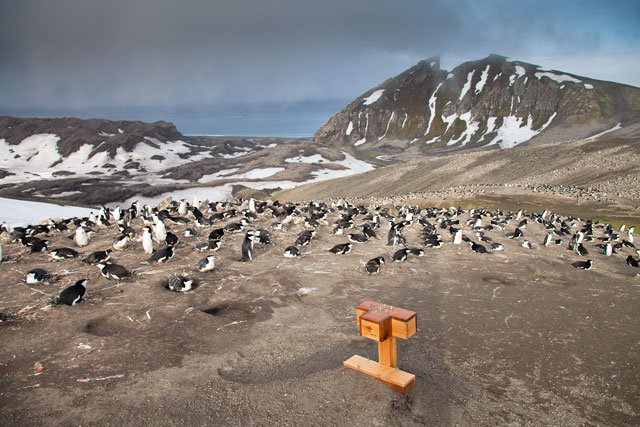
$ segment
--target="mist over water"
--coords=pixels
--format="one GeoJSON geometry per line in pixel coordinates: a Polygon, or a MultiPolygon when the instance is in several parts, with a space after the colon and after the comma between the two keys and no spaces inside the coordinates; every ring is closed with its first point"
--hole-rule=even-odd
{"type": "Polygon", "coordinates": [[[287,104],[271,104],[254,107],[235,106],[224,109],[207,107],[193,107],[173,109],[148,107],[142,108],[101,108],[77,110],[57,110],[37,109],[26,111],[3,111],[0,115],[23,117],[38,117],[42,118],[73,117],[84,119],[101,118],[112,120],[137,120],[146,122],[165,121],[172,122],[183,135],[259,136],[270,137],[280,136],[285,137],[310,137],[334,114],[344,107],[349,101],[322,101],[287,104]]]}

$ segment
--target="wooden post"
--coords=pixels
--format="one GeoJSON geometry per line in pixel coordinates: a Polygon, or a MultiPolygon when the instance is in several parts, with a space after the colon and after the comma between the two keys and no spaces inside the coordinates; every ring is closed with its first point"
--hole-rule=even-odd
{"type": "Polygon", "coordinates": [[[356,307],[357,320],[360,330],[360,335],[378,342],[378,362],[369,360],[356,355],[344,362],[345,368],[354,370],[364,373],[377,379],[398,392],[405,394],[415,386],[415,376],[397,369],[396,336],[407,340],[417,332],[417,313],[372,301],[366,301],[356,307]]]}

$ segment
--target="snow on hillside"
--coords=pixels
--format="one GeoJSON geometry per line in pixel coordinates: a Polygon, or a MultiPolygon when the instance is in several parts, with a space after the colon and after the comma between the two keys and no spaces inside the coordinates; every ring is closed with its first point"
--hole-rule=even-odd
{"type": "Polygon", "coordinates": [[[32,224],[37,224],[50,218],[59,218],[86,217],[92,212],[96,212],[100,209],[93,209],[69,206],[62,206],[54,204],[0,198],[0,223],[5,223],[11,226],[11,228],[19,226],[23,227],[32,224]]]}
{"type": "MultiPolygon", "coordinates": [[[[208,154],[188,155],[192,151],[184,141],[172,141],[163,143],[154,138],[147,137],[136,145],[132,152],[127,152],[120,146],[116,151],[115,156],[111,157],[106,151],[95,151],[100,148],[89,144],[85,144],[65,158],[59,154],[57,144],[60,139],[56,134],[36,134],[22,140],[19,145],[11,145],[4,139],[0,139],[0,168],[14,174],[0,179],[1,183],[20,182],[51,178],[54,171],[58,172],[62,171],[72,173],[76,176],[86,175],[97,172],[106,172],[110,170],[124,170],[126,165],[133,163],[137,163],[148,172],[157,172],[170,168],[206,158],[208,154]]],[[[128,169],[132,174],[136,169],[128,169]]]]}

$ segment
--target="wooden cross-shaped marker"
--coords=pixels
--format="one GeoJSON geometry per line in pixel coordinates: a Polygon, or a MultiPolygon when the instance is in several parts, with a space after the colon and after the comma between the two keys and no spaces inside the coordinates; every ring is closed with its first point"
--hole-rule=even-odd
{"type": "Polygon", "coordinates": [[[379,362],[369,360],[357,355],[353,356],[344,362],[344,367],[364,373],[377,379],[396,391],[405,394],[415,386],[415,376],[397,369],[396,337],[407,339],[416,334],[417,326],[417,313],[415,312],[371,301],[366,301],[357,306],[357,322],[360,328],[360,335],[378,341],[379,362]]]}

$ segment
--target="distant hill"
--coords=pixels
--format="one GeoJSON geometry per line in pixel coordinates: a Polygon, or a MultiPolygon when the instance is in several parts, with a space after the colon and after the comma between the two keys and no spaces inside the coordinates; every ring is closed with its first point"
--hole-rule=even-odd
{"type": "Polygon", "coordinates": [[[449,72],[440,68],[439,57],[434,57],[420,62],[413,67],[366,92],[333,116],[315,133],[314,140],[332,146],[347,146],[359,149],[386,151],[398,151],[412,146],[424,151],[465,148],[492,147],[509,148],[528,141],[555,141],[584,138],[606,131],[617,132],[616,135],[640,135],[640,89],[627,85],[596,80],[554,70],[547,70],[535,65],[497,55],[491,55],[481,60],[463,63],[449,72]]]}

